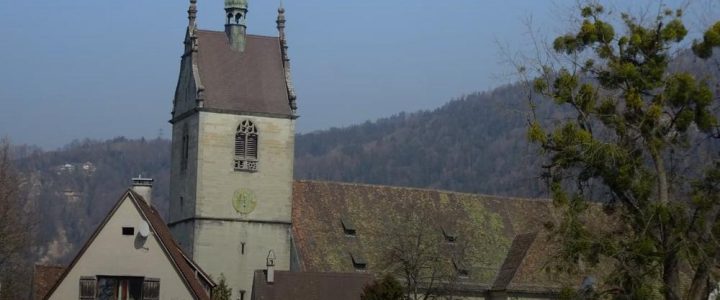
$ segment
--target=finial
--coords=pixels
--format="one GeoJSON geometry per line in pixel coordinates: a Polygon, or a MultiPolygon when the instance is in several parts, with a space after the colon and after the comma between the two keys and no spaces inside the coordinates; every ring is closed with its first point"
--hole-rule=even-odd
{"type": "Polygon", "coordinates": [[[282,1],[281,0],[278,10],[278,14],[277,19],[276,21],[278,30],[280,31],[281,39],[284,39],[284,32],[285,24],[286,20],[284,15],[285,11],[282,1]]]}

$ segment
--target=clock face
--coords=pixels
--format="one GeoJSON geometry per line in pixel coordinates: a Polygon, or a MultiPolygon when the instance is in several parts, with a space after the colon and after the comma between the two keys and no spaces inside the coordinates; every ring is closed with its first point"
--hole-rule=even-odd
{"type": "Polygon", "coordinates": [[[254,193],[248,189],[242,188],[235,191],[232,201],[233,206],[236,211],[241,214],[247,214],[253,211],[256,206],[256,202],[254,193]]]}

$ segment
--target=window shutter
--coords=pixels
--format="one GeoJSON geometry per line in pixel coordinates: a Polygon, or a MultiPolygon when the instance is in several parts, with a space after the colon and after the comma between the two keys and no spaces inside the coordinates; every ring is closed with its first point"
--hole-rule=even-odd
{"type": "Polygon", "coordinates": [[[158,300],[160,299],[159,295],[160,285],[160,280],[156,278],[145,278],[144,282],[143,283],[143,300],[158,300]]]}
{"type": "Polygon", "coordinates": [[[96,277],[80,277],[80,291],[79,296],[80,294],[79,300],[94,300],[96,295],[96,277]]]}
{"type": "Polygon", "coordinates": [[[245,133],[237,133],[235,141],[235,156],[245,157],[245,133]]]}
{"type": "Polygon", "coordinates": [[[248,158],[257,159],[257,153],[258,145],[257,147],[258,141],[258,135],[256,134],[250,134],[248,135],[247,148],[247,156],[248,158]]]}

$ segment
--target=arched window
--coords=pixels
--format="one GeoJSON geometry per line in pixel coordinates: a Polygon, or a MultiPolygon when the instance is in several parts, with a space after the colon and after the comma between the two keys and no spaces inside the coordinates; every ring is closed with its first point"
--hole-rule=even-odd
{"type": "Polygon", "coordinates": [[[235,137],[235,153],[234,166],[235,170],[257,171],[258,155],[258,131],[255,125],[249,120],[243,120],[237,129],[235,137]]]}

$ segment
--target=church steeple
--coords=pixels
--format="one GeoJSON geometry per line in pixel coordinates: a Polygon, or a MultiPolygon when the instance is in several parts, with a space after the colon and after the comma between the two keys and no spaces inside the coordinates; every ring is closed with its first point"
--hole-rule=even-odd
{"type": "Polygon", "coordinates": [[[240,52],[244,51],[246,39],[246,15],[248,11],[248,5],[247,0],[225,0],[225,8],[226,18],[225,31],[230,43],[231,47],[235,50],[240,52]]]}

